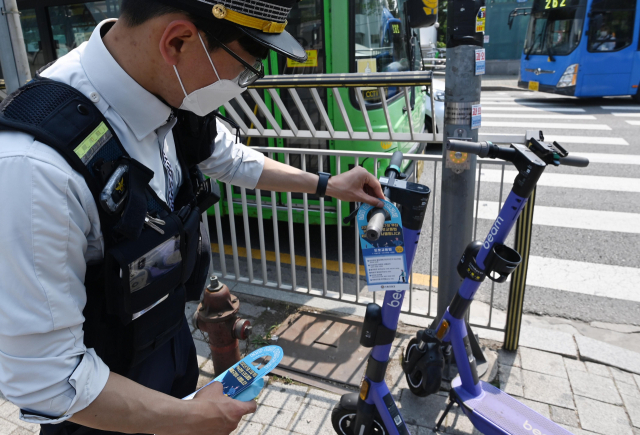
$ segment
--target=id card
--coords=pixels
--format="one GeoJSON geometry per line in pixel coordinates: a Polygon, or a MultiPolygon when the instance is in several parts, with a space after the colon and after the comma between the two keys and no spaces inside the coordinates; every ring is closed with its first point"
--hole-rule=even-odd
{"type": "Polygon", "coordinates": [[[191,400],[198,391],[215,382],[220,382],[223,386],[223,394],[236,400],[247,401],[251,400],[259,394],[264,383],[262,378],[277,366],[283,357],[282,347],[271,345],[256,350],[244,358],[239,362],[207,384],[188,396],[182,400],[191,400]],[[245,391],[252,394],[241,394],[245,391]],[[263,362],[268,358],[268,362],[263,362]]]}
{"type": "Polygon", "coordinates": [[[374,207],[367,204],[362,204],[357,214],[361,248],[366,272],[367,283],[370,291],[400,291],[409,289],[408,274],[401,217],[397,208],[391,202],[384,200],[384,208],[389,214],[391,219],[385,222],[378,240],[371,242],[365,238],[369,212],[374,207]]]}

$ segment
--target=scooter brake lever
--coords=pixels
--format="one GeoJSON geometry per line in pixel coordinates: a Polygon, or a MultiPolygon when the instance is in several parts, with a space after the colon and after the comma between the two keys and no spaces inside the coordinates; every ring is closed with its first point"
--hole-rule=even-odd
{"type": "Polygon", "coordinates": [[[356,208],[355,208],[353,212],[350,213],[347,217],[343,219],[343,223],[346,224],[350,224],[355,218],[360,207],[360,203],[359,202],[356,208]]]}

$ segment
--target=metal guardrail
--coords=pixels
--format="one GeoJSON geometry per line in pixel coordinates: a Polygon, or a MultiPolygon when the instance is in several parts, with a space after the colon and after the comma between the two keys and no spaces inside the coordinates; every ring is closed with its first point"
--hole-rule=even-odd
{"type": "MultiPolygon", "coordinates": [[[[246,189],[241,188],[241,216],[236,213],[233,201],[228,201],[228,232],[218,203],[214,207],[217,239],[214,243],[214,272],[228,280],[360,305],[383,300],[383,296],[367,292],[361,285],[360,247],[357,227],[327,226],[324,217],[325,210],[324,199],[320,199],[320,228],[309,225],[309,210],[307,194],[303,194],[302,209],[304,213],[304,251],[296,252],[295,236],[296,230],[292,215],[295,208],[288,192],[286,210],[288,215],[287,230],[288,247],[283,245],[279,230],[275,192],[271,192],[270,204],[263,204],[264,199],[259,189],[255,190],[256,203],[248,202],[246,189]],[[334,242],[337,259],[337,271],[328,273],[327,240],[334,242]],[[312,259],[310,234],[312,230],[320,233],[319,260],[312,259]],[[266,225],[272,226],[271,233],[274,252],[267,256],[266,225]],[[342,234],[347,231],[353,231],[353,246],[345,246],[342,234]],[[272,209],[272,224],[263,219],[263,207],[272,209]],[[352,264],[346,265],[343,260],[346,254],[354,258],[355,268],[352,264]],[[256,208],[257,218],[250,218],[248,210],[252,207],[256,208]],[[231,242],[231,250],[225,254],[225,237],[231,242]],[[305,256],[298,265],[296,258],[297,253],[305,256]],[[251,235],[257,225],[258,241],[251,235]],[[298,281],[299,275],[305,276],[302,281],[298,281]],[[239,262],[244,256],[246,264],[239,262]],[[241,236],[239,226],[243,228],[241,236]]],[[[419,251],[428,258],[428,280],[416,284],[415,273],[411,274],[409,296],[405,300],[404,313],[433,319],[437,304],[435,304],[434,261],[438,256],[435,251],[436,204],[438,200],[439,180],[438,176],[442,161],[442,156],[407,154],[404,159],[430,165],[434,177],[427,181],[421,180],[433,190],[423,229],[430,228],[430,238],[421,242],[419,251]]],[[[284,161],[288,164],[294,155],[301,155],[302,170],[306,169],[304,155],[335,157],[337,170],[340,174],[340,160],[345,158],[354,159],[356,166],[362,158],[374,159],[376,174],[379,160],[389,158],[389,154],[311,149],[254,147],[273,158],[278,154],[284,155],[284,161]]],[[[477,316],[471,308],[471,321],[472,326],[504,331],[503,315],[496,321],[493,307],[494,303],[495,283],[492,283],[491,292],[487,300],[489,311],[477,316]]],[[[480,159],[478,165],[474,238],[477,231],[482,178],[481,173],[485,165],[496,166],[502,171],[498,203],[502,205],[505,163],[501,161],[480,159]]],[[[337,215],[342,217],[342,201],[337,200],[337,215]]],[[[232,186],[226,185],[227,198],[231,198],[232,186]]],[[[415,170],[412,176],[414,181],[418,181],[420,175],[415,170]]],[[[324,158],[319,161],[321,172],[324,158]]]]}
{"type": "MultiPolygon", "coordinates": [[[[249,127],[229,102],[224,105],[226,112],[239,126],[245,136],[260,138],[282,138],[371,141],[406,142],[436,142],[435,134],[416,131],[418,127],[413,124],[411,102],[409,87],[418,86],[432,87],[432,72],[423,71],[413,72],[330,74],[315,74],[268,76],[249,87],[248,92],[257,105],[257,111],[252,110],[241,96],[234,99],[251,123],[249,127]],[[399,87],[404,98],[410,132],[395,132],[392,119],[389,113],[385,87],[399,87]],[[362,87],[374,87],[378,89],[387,128],[386,132],[374,131],[362,92],[362,87]],[[357,102],[367,131],[354,131],[339,89],[342,88],[354,88],[357,102]],[[346,130],[337,130],[331,121],[317,89],[330,89],[337,106],[346,130]],[[317,129],[297,92],[297,88],[309,89],[315,106],[325,129],[317,129]],[[288,109],[281,99],[278,89],[288,91],[306,127],[296,125],[288,109]],[[258,91],[263,89],[267,92],[282,116],[284,126],[280,126],[271,110],[258,91]],[[272,128],[265,127],[256,115],[258,109],[272,128]]],[[[431,114],[435,113],[434,93],[430,91],[431,103],[431,114]]],[[[432,131],[436,132],[436,118],[432,116],[432,131]]]]}

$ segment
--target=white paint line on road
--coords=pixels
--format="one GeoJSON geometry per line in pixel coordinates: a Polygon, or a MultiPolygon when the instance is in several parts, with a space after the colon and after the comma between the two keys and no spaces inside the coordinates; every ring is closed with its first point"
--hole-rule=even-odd
{"type": "Polygon", "coordinates": [[[530,100],[534,100],[541,99],[538,97],[529,97],[507,96],[498,96],[494,97],[483,95],[482,94],[481,101],[507,101],[526,100],[524,101],[530,100]]]}
{"type": "Polygon", "coordinates": [[[603,109],[608,110],[638,110],[639,107],[636,105],[630,105],[628,106],[599,106],[603,109]]]}
{"type": "MultiPolygon", "coordinates": [[[[557,187],[585,189],[591,190],[627,192],[640,193],[640,178],[630,178],[599,176],[572,174],[565,174],[553,173],[551,169],[543,174],[537,185],[557,187]]],[[[481,182],[495,182],[499,183],[501,179],[501,170],[488,169],[482,168],[482,173],[481,182]]],[[[504,180],[514,180],[518,172],[516,171],[505,171],[504,180]]]]}
{"type": "Polygon", "coordinates": [[[569,260],[531,256],[529,260],[529,264],[526,281],[527,285],[547,288],[575,293],[625,300],[636,302],[640,302],[640,292],[637,284],[640,280],[640,268],[636,268],[581,262],[569,260]]]}
{"type": "Polygon", "coordinates": [[[640,165],[640,155],[607,154],[595,153],[586,153],[570,152],[570,156],[577,156],[584,157],[589,159],[591,163],[622,164],[629,165],[640,165]]]}
{"type": "Polygon", "coordinates": [[[626,117],[640,117],[640,113],[633,113],[631,112],[629,113],[615,112],[610,113],[615,116],[626,117]]]}
{"type": "MultiPolygon", "coordinates": [[[[609,231],[636,234],[640,234],[640,214],[606,211],[552,207],[535,205],[533,223],[537,225],[600,231],[609,231]]],[[[480,201],[478,209],[478,217],[481,219],[495,220],[498,208],[498,202],[484,201],[480,201]]]]}
{"type": "Polygon", "coordinates": [[[495,122],[489,121],[487,122],[482,122],[482,127],[503,127],[530,128],[553,129],[566,129],[589,130],[611,130],[610,126],[602,124],[583,124],[561,123],[548,123],[531,121],[533,122],[495,122]]]}
{"type": "Polygon", "coordinates": [[[581,115],[559,114],[552,113],[542,114],[524,114],[520,113],[516,114],[508,113],[483,113],[482,116],[484,118],[500,118],[523,119],[543,119],[554,120],[558,119],[579,120],[594,120],[597,118],[592,115],[581,115]]]}
{"type": "MultiPolygon", "coordinates": [[[[557,141],[562,145],[562,143],[583,144],[613,145],[629,145],[627,141],[623,138],[611,137],[580,136],[578,136],[549,135],[545,134],[545,140],[550,142],[557,141]]],[[[511,136],[514,134],[508,133],[491,133],[491,136],[511,136]]],[[[524,138],[524,133],[522,135],[524,138]]]]}
{"type": "Polygon", "coordinates": [[[640,126],[640,120],[626,120],[627,123],[634,126],[640,126]]]}
{"type": "Polygon", "coordinates": [[[511,102],[505,101],[503,102],[491,102],[483,103],[484,106],[484,104],[495,105],[511,105],[532,106],[540,106],[553,107],[557,107],[557,104],[555,104],[548,102],[537,102],[521,101],[517,102],[515,101],[511,102]]]}
{"type": "Polygon", "coordinates": [[[510,107],[488,106],[483,105],[482,108],[483,112],[490,111],[504,111],[535,112],[561,112],[584,113],[586,109],[578,108],[569,108],[555,107],[551,106],[547,108],[525,107],[510,107]]]}

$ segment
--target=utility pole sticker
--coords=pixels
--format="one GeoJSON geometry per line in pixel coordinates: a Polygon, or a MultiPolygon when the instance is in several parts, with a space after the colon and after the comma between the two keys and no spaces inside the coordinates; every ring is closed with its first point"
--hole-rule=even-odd
{"type": "Polygon", "coordinates": [[[476,33],[483,32],[485,31],[486,17],[486,6],[482,6],[479,10],[477,14],[476,21],[476,33]]]}
{"type": "Polygon", "coordinates": [[[402,222],[398,209],[391,202],[384,200],[384,209],[389,219],[385,221],[378,240],[371,241],[366,238],[366,229],[371,212],[376,209],[372,206],[367,204],[361,205],[357,217],[361,245],[369,291],[401,291],[409,289],[409,274],[407,268],[402,222]]]}
{"type": "Polygon", "coordinates": [[[471,129],[479,129],[481,126],[481,104],[476,104],[478,105],[472,105],[471,127],[471,129]]]}
{"type": "Polygon", "coordinates": [[[476,49],[475,52],[475,75],[484,75],[486,71],[486,60],[485,49],[483,48],[481,49],[476,49]]]}

